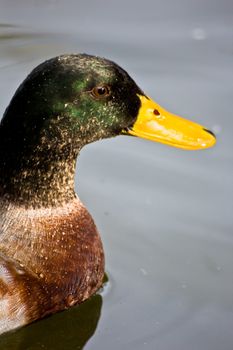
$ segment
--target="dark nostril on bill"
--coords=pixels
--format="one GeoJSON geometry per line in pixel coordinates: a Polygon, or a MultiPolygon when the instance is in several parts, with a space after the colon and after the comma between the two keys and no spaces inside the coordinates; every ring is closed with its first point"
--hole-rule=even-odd
{"type": "Polygon", "coordinates": [[[203,130],[207,132],[213,136],[215,138],[216,138],[215,134],[211,131],[207,129],[203,128],[203,130]]]}
{"type": "Polygon", "coordinates": [[[153,112],[154,114],[155,115],[157,116],[160,115],[159,111],[156,109],[155,108],[153,112]]]}

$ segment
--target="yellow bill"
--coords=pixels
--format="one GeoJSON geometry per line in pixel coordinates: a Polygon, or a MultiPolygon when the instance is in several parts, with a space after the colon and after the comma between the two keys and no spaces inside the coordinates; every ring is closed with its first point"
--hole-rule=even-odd
{"type": "Polygon", "coordinates": [[[205,149],[214,145],[216,141],[216,139],[213,133],[202,126],[198,124],[175,115],[167,111],[155,102],[147,97],[142,95],[138,95],[141,101],[141,105],[135,124],[125,133],[136,136],[170,145],[176,147],[189,150],[205,149]]]}

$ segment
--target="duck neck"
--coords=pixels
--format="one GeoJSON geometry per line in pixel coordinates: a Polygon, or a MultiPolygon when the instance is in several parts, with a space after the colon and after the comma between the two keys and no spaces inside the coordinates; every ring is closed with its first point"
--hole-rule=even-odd
{"type": "Polygon", "coordinates": [[[0,197],[23,206],[36,208],[41,207],[51,207],[63,205],[76,197],[74,189],[74,183],[76,160],[81,147],[74,146],[71,139],[65,138],[58,143],[55,136],[53,141],[47,139],[42,137],[38,140],[28,142],[23,144],[22,140],[16,138],[11,140],[9,137],[5,137],[3,128],[0,127],[0,197]]]}
{"type": "Polygon", "coordinates": [[[45,207],[58,206],[70,201],[76,197],[74,190],[75,159],[72,157],[65,160],[52,160],[48,161],[44,159],[37,161],[33,159],[32,162],[28,159],[28,166],[25,168],[17,169],[13,169],[5,164],[4,168],[1,168],[0,192],[0,196],[5,198],[20,205],[37,208],[38,207],[45,207]]]}

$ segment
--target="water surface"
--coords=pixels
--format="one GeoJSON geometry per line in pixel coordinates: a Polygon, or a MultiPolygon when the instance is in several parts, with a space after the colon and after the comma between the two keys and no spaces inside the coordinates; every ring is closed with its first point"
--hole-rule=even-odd
{"type": "Polygon", "coordinates": [[[83,149],[77,165],[76,190],[92,214],[101,233],[106,253],[106,269],[110,279],[102,292],[79,307],[53,316],[0,338],[0,349],[91,349],[206,350],[232,350],[233,346],[233,195],[232,176],[233,172],[232,141],[233,118],[232,111],[233,85],[233,3],[227,0],[187,1],[182,0],[106,1],[74,1],[44,0],[39,2],[26,0],[16,1],[0,0],[0,110],[2,114],[16,88],[33,67],[45,59],[62,53],[73,52],[84,52],[101,55],[116,61],[128,71],[146,93],[168,109],[203,124],[217,133],[218,142],[215,148],[199,152],[187,152],[136,138],[121,137],[92,144],[83,149]]]}

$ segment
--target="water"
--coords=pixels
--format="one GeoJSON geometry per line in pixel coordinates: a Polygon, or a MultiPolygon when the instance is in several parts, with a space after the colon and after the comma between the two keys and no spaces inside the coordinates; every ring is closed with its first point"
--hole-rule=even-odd
{"type": "Polygon", "coordinates": [[[218,142],[215,148],[198,152],[186,152],[136,138],[121,137],[96,143],[88,146],[82,151],[78,164],[76,183],[77,192],[94,217],[103,239],[106,255],[106,268],[109,281],[100,293],[79,307],[58,314],[15,332],[0,337],[0,349],[77,349],[178,350],[182,349],[197,350],[233,350],[233,280],[232,276],[233,258],[233,188],[232,184],[233,164],[232,153],[233,147],[232,134],[233,122],[232,109],[233,87],[233,2],[225,0],[187,1],[182,0],[106,1],[61,1],[57,0],[29,1],[0,0],[0,110],[2,114],[16,88],[30,70],[44,59],[66,52],[84,52],[100,55],[112,59],[124,67],[144,90],[159,103],[174,112],[200,122],[218,133],[218,142]]]}

